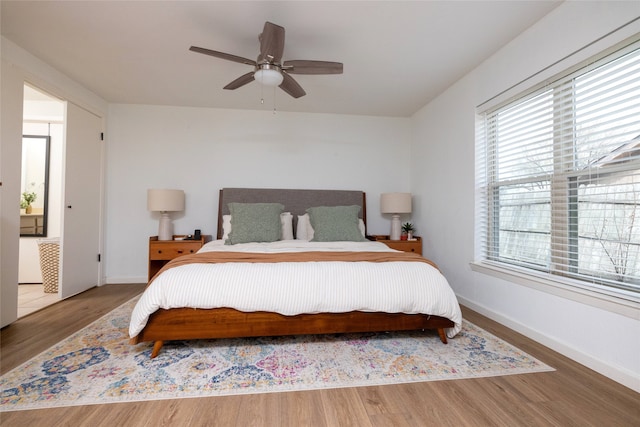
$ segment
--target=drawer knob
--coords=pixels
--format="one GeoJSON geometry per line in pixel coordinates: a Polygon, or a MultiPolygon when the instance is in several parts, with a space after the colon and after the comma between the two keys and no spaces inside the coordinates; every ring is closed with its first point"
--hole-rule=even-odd
{"type": "Polygon", "coordinates": [[[163,252],[160,250],[158,250],[158,253],[160,254],[163,252]]]}

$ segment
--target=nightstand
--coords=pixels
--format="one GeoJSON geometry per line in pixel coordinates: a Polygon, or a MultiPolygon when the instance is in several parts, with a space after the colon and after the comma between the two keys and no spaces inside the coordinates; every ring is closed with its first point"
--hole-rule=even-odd
{"type": "Polygon", "coordinates": [[[417,254],[422,255],[422,242],[421,237],[414,237],[414,240],[389,240],[388,236],[375,235],[368,237],[372,240],[384,243],[391,248],[394,249],[406,252],[412,252],[417,254]]]}
{"type": "MultiPolygon", "coordinates": [[[[180,256],[195,253],[205,244],[205,238],[203,235],[200,240],[181,240],[159,241],[157,236],[152,236],[149,240],[148,281],[167,263],[171,260],[180,256]]],[[[173,235],[174,239],[177,237],[185,237],[173,235]]]]}

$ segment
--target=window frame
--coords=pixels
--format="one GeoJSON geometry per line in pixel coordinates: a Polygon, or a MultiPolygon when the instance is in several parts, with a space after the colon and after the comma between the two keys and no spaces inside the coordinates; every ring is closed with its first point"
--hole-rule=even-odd
{"type": "MultiPolygon", "coordinates": [[[[499,191],[506,183],[497,179],[497,167],[489,168],[486,158],[495,158],[497,144],[491,144],[485,131],[487,114],[543,94],[546,82],[491,108],[476,113],[476,204],[476,252],[475,261],[471,263],[472,270],[499,277],[541,290],[566,297],[637,318],[637,310],[640,306],[640,291],[612,287],[604,283],[587,282],[571,271],[577,261],[569,258],[578,256],[578,219],[576,214],[579,204],[577,190],[581,174],[580,170],[567,170],[564,164],[561,173],[554,164],[554,172],[514,180],[510,183],[522,184],[548,180],[550,215],[554,216],[550,230],[549,262],[553,264],[556,258],[568,258],[569,262],[562,262],[567,274],[560,274],[553,268],[539,267],[521,262],[510,263],[491,254],[499,254],[499,222],[496,218],[500,211],[499,191]],[[563,209],[555,209],[553,205],[559,199],[567,206],[563,209]],[[563,197],[556,197],[560,192],[563,197]],[[559,191],[558,186],[564,187],[559,191]]],[[[604,58],[610,62],[640,47],[640,40],[628,41],[569,69],[549,81],[556,81],[585,74],[598,66],[604,58]],[[610,58],[613,52],[617,53],[616,58],[610,58]]],[[[558,143],[554,131],[553,146],[553,163],[563,157],[555,153],[573,145],[574,136],[558,143]]],[[[575,84],[569,95],[560,93],[565,103],[568,95],[575,104],[575,84]]],[[[557,95],[552,93],[553,104],[557,102],[557,95]]],[[[640,169],[640,158],[633,163],[640,169]]],[[[558,111],[553,107],[554,122],[558,111]]],[[[575,114],[572,119],[575,124],[575,114]]]]}

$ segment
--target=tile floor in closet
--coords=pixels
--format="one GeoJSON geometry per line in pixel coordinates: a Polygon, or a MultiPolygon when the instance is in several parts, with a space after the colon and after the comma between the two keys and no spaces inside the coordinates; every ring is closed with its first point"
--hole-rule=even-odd
{"type": "Polygon", "coordinates": [[[18,318],[26,316],[26,315],[59,301],[58,293],[45,293],[44,288],[42,284],[19,284],[18,303],[18,318]]]}

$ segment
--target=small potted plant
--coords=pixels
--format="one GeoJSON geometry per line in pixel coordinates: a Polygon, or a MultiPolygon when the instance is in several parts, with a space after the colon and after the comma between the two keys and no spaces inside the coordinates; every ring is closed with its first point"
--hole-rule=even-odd
{"type": "Polygon", "coordinates": [[[401,240],[412,240],[413,238],[413,233],[415,229],[412,223],[408,222],[407,222],[402,225],[402,233],[401,240]]]}
{"type": "Polygon", "coordinates": [[[38,195],[34,192],[23,192],[22,194],[22,198],[20,203],[20,207],[24,209],[25,209],[25,213],[29,214],[32,212],[32,208],[31,204],[36,200],[37,196],[38,195]]]}

